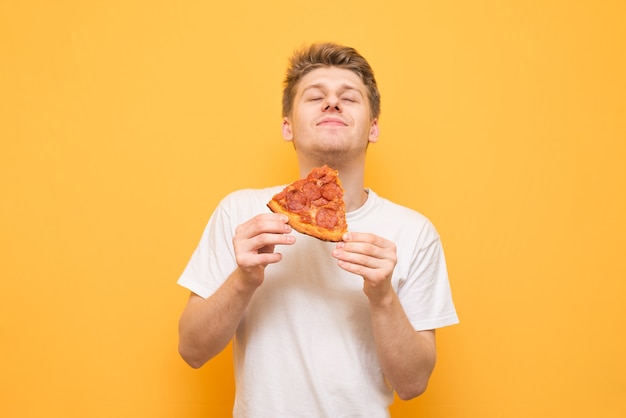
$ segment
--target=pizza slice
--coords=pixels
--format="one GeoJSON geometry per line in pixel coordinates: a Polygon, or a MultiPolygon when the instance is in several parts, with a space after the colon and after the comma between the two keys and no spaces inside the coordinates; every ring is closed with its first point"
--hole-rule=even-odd
{"type": "Polygon", "coordinates": [[[336,242],[341,241],[343,234],[348,231],[345,215],[345,204],[343,200],[343,189],[336,170],[325,165],[313,169],[307,176],[288,185],[282,191],[275,195],[267,205],[273,212],[287,215],[289,219],[289,224],[295,230],[322,240],[336,242]]]}

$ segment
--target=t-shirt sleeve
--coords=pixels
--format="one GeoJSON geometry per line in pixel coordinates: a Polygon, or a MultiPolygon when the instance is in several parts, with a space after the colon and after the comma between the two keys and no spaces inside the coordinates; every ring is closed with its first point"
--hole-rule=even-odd
{"type": "Polygon", "coordinates": [[[203,232],[200,240],[187,265],[177,283],[202,297],[207,298],[219,288],[236,267],[235,255],[232,246],[232,238],[234,230],[226,207],[227,203],[222,201],[211,216],[208,223],[203,232]]]}
{"type": "Polygon", "coordinates": [[[439,328],[455,324],[459,321],[453,301],[449,281],[445,258],[440,238],[431,223],[426,223],[419,236],[419,241],[414,250],[410,265],[408,276],[400,285],[398,289],[398,296],[409,319],[415,330],[426,330],[439,328]]]}

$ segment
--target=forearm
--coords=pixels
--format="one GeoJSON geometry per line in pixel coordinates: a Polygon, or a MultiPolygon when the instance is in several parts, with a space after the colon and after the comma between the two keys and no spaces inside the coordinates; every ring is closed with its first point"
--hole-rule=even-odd
{"type": "Polygon", "coordinates": [[[239,276],[239,270],[235,270],[222,286],[212,295],[207,300],[196,295],[192,295],[188,304],[182,314],[179,323],[179,352],[185,361],[194,368],[200,367],[223,350],[231,340],[251,298],[254,293],[255,287],[244,286],[239,276]]]}
{"type": "Polygon", "coordinates": [[[391,291],[387,298],[370,304],[371,312],[371,317],[379,360],[384,374],[391,385],[401,399],[410,399],[420,395],[425,391],[436,360],[436,353],[434,331],[428,331],[418,332],[414,330],[405,313],[395,292],[391,291]]]}

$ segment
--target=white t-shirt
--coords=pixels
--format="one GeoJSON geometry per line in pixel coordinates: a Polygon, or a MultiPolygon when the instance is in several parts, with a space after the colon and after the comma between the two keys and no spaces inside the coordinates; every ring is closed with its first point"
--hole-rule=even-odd
{"type": "MultiPolygon", "coordinates": [[[[376,353],[370,319],[368,301],[363,291],[363,279],[339,268],[331,253],[336,244],[321,241],[294,231],[296,243],[290,246],[278,246],[275,251],[283,253],[283,260],[266,268],[264,283],[255,293],[233,339],[236,385],[236,398],[233,413],[235,417],[257,418],[294,417],[389,417],[388,407],[393,400],[393,392],[383,375],[376,353]]],[[[443,251],[438,234],[430,222],[421,214],[380,197],[370,190],[366,203],[358,209],[346,214],[349,231],[370,232],[393,241],[397,248],[397,264],[393,274],[392,284],[413,327],[417,330],[428,330],[455,324],[458,320],[451,295],[443,251]]],[[[232,239],[236,227],[256,215],[268,211],[266,204],[283,186],[273,188],[237,191],[225,197],[211,217],[198,246],[178,283],[204,298],[215,292],[236,267],[232,239]]]]}

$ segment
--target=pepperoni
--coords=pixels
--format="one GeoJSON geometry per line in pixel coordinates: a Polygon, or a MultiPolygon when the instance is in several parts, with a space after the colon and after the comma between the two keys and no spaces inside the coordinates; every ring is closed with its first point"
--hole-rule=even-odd
{"type": "Polygon", "coordinates": [[[316,167],[318,168],[314,168],[309,174],[309,178],[310,177],[314,179],[319,179],[327,175],[328,171],[328,167],[316,167]]]}
{"type": "Polygon", "coordinates": [[[324,228],[333,229],[338,222],[337,212],[331,209],[327,208],[321,208],[316,215],[316,224],[324,228]]]}
{"type": "Polygon", "coordinates": [[[285,199],[287,193],[287,189],[283,189],[282,191],[275,195],[273,199],[279,201],[281,201],[285,199]]]}
{"type": "Polygon", "coordinates": [[[294,189],[302,190],[303,186],[305,185],[308,180],[305,178],[301,179],[300,179],[292,183],[291,188],[294,189]]]}
{"type": "Polygon", "coordinates": [[[336,211],[340,211],[343,210],[343,206],[336,200],[335,201],[331,201],[325,206],[328,208],[336,211]]]}
{"type": "Polygon", "coordinates": [[[313,201],[318,199],[322,196],[322,192],[320,190],[314,182],[309,181],[302,186],[302,191],[310,201],[313,201]]]}
{"type": "Polygon", "coordinates": [[[308,201],[306,197],[303,193],[298,190],[290,190],[286,196],[286,206],[289,210],[296,211],[301,210],[307,206],[308,201]]]}
{"type": "Polygon", "coordinates": [[[323,197],[321,197],[317,199],[310,202],[315,206],[320,207],[327,205],[329,202],[328,200],[323,197]]]}
{"type": "Polygon", "coordinates": [[[342,191],[339,185],[333,182],[334,183],[327,183],[322,186],[321,191],[321,195],[326,199],[330,201],[334,200],[342,195],[342,191]]]}
{"type": "Polygon", "coordinates": [[[335,177],[335,176],[329,173],[329,174],[324,175],[323,177],[319,179],[319,182],[322,184],[334,183],[335,177]]]}

